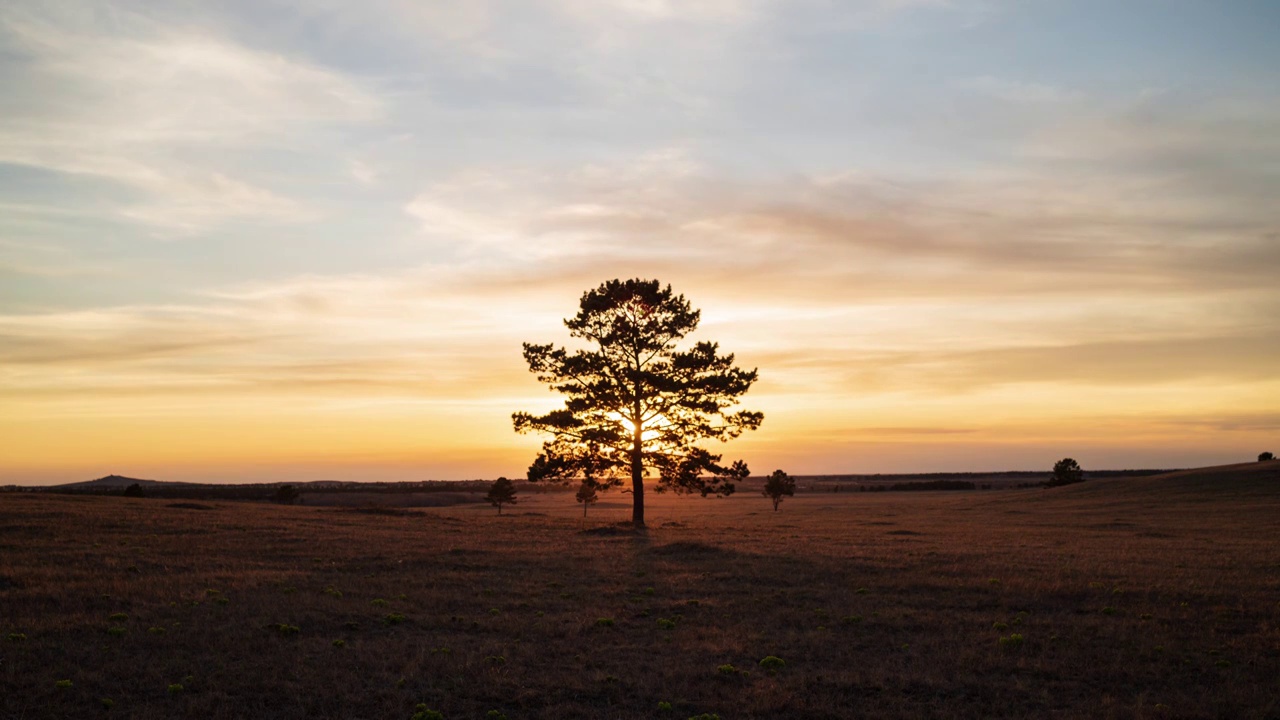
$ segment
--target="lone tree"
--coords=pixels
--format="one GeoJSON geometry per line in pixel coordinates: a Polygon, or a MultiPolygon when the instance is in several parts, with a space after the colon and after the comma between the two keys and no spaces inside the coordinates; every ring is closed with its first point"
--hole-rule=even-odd
{"type": "Polygon", "coordinates": [[[795,480],[782,470],[778,468],[767,479],[761,494],[770,498],[775,512],[785,496],[795,496],[795,480]]]}
{"type": "Polygon", "coordinates": [[[143,489],[139,483],[134,483],[127,486],[123,492],[123,496],[126,497],[141,498],[145,496],[143,489]]]}
{"type": "Polygon", "coordinates": [[[488,503],[494,506],[498,509],[498,514],[501,515],[503,504],[509,504],[514,505],[518,503],[516,495],[516,489],[513,482],[509,479],[505,477],[499,477],[495,481],[488,492],[485,499],[488,503]]]}
{"type": "Polygon", "coordinates": [[[721,355],[717,343],[699,342],[683,352],[676,349],[679,342],[697,327],[701,315],[681,296],[654,280],[611,280],[583,294],[577,316],[564,321],[571,337],[584,341],[592,349],[571,351],[559,346],[525,343],[523,353],[531,372],[566,398],[564,407],[539,416],[517,411],[512,417],[516,432],[539,432],[551,435],[528,470],[528,480],[566,482],[577,476],[593,480],[600,490],[617,486],[629,474],[633,499],[632,524],[637,528],[645,527],[644,480],[646,470],[658,471],[658,492],[730,495],[735,489],[734,482],[750,474],[744,461],[722,464],[720,456],[694,444],[704,440],[728,441],[760,426],[763,413],[732,409],[757,379],[757,371],[735,368],[733,354],[721,355]]]}
{"type": "Polygon", "coordinates": [[[584,519],[587,515],[587,510],[590,505],[598,502],[599,496],[597,489],[597,485],[592,479],[584,478],[576,493],[575,498],[577,502],[583,505],[583,509],[584,519]]]}
{"type": "Polygon", "coordinates": [[[1073,458],[1065,458],[1054,464],[1052,478],[1047,482],[1047,487],[1055,487],[1082,482],[1084,482],[1083,471],[1078,463],[1073,458]]]}
{"type": "Polygon", "coordinates": [[[1272,452],[1267,451],[1259,454],[1258,459],[1259,462],[1263,462],[1273,460],[1276,458],[1272,452]]]}

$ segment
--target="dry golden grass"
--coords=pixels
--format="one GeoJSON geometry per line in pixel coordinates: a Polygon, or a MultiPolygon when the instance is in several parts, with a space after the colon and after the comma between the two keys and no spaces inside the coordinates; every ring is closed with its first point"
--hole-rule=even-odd
{"type": "Polygon", "coordinates": [[[455,720],[501,711],[509,718],[684,718],[706,712],[725,718],[1097,717],[1280,718],[1280,462],[1189,475],[1094,482],[1053,490],[953,493],[819,493],[788,498],[777,513],[757,494],[717,500],[654,498],[648,535],[632,535],[608,524],[627,518],[627,496],[607,496],[584,523],[570,493],[525,497],[500,518],[486,505],[363,513],[347,509],[202,502],[208,509],[173,507],[175,500],[0,495],[0,718],[404,718],[421,702],[455,720]],[[770,654],[787,663],[772,676],[758,664],[770,654]]]}

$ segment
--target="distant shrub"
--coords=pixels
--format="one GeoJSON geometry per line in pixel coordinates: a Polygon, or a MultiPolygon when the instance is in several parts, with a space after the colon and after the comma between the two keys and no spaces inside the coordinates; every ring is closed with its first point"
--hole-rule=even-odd
{"type": "Polygon", "coordinates": [[[1024,642],[1024,637],[1020,634],[1015,633],[1005,637],[1000,637],[998,641],[999,646],[1005,648],[1015,648],[1021,646],[1024,642]]]}
{"type": "Polygon", "coordinates": [[[507,720],[506,715],[501,712],[497,710],[491,710],[486,713],[486,720],[507,720]]]}
{"type": "Polygon", "coordinates": [[[772,675],[785,667],[785,661],[778,657],[770,655],[759,661],[759,666],[769,674],[772,675]]]}
{"type": "Polygon", "coordinates": [[[659,618],[657,621],[657,625],[662,629],[666,630],[670,630],[675,628],[677,623],[673,620],[665,618],[659,618]]]}
{"type": "Polygon", "coordinates": [[[602,617],[596,620],[596,625],[603,627],[612,627],[616,624],[613,618],[602,617]]]}
{"type": "Polygon", "coordinates": [[[652,587],[645,587],[642,591],[643,594],[647,596],[651,596],[655,594],[655,589],[652,587]]]}
{"type": "Polygon", "coordinates": [[[347,644],[345,640],[341,639],[336,639],[332,642],[332,646],[336,648],[345,648],[347,644]]]}
{"type": "Polygon", "coordinates": [[[168,685],[167,691],[172,695],[181,694],[184,690],[184,685],[175,683],[168,685]]]}
{"type": "Polygon", "coordinates": [[[738,671],[732,664],[723,664],[718,667],[718,672],[722,675],[737,675],[738,671]]]}
{"type": "Polygon", "coordinates": [[[107,619],[113,622],[122,622],[128,620],[128,615],[124,613],[114,613],[109,615],[107,619]]]}
{"type": "Polygon", "coordinates": [[[301,494],[292,484],[285,484],[278,487],[271,498],[271,502],[279,504],[290,505],[295,504],[300,498],[301,494]]]}
{"type": "Polygon", "coordinates": [[[126,628],[117,626],[111,626],[113,627],[108,627],[106,632],[110,635],[114,637],[118,637],[122,636],[126,634],[126,628]]]}
{"type": "Polygon", "coordinates": [[[72,681],[68,679],[63,679],[55,682],[55,687],[59,689],[68,689],[74,686],[73,685],[72,681]]]}
{"type": "Polygon", "coordinates": [[[992,628],[997,631],[1003,631],[1007,630],[1009,626],[1006,623],[998,621],[993,623],[992,628]]]}
{"type": "Polygon", "coordinates": [[[671,703],[664,701],[660,701],[657,706],[658,712],[669,712],[673,711],[673,707],[671,703]]]}
{"type": "Polygon", "coordinates": [[[167,632],[166,628],[159,626],[153,626],[148,629],[148,633],[155,635],[161,635],[167,632]]]}
{"type": "Polygon", "coordinates": [[[973,482],[957,480],[934,480],[932,481],[896,483],[888,487],[888,491],[952,491],[975,490],[976,486],[973,482]]]}
{"type": "Polygon", "coordinates": [[[1107,615],[1115,615],[1117,612],[1117,608],[1110,606],[1106,606],[1101,609],[1101,613],[1107,615]]]}
{"type": "Polygon", "coordinates": [[[855,589],[855,594],[866,594],[869,592],[867,588],[863,587],[862,587],[855,589]]]}
{"type": "Polygon", "coordinates": [[[492,616],[497,616],[501,614],[501,611],[497,608],[491,608],[488,613],[492,616]]]}
{"type": "Polygon", "coordinates": [[[384,623],[388,625],[395,625],[403,623],[406,619],[405,615],[398,613],[389,613],[383,619],[384,623]]]}
{"type": "Polygon", "coordinates": [[[1082,482],[1084,481],[1084,474],[1079,464],[1073,458],[1065,458],[1054,464],[1053,473],[1050,479],[1046,484],[1047,487],[1057,487],[1082,482]]]}
{"type": "Polygon", "coordinates": [[[327,586],[322,592],[326,595],[337,598],[343,598],[343,593],[335,588],[334,586],[327,586]]]}
{"type": "Polygon", "coordinates": [[[300,628],[298,626],[281,623],[268,626],[282,636],[292,636],[296,635],[300,632],[300,628]]]}
{"type": "Polygon", "coordinates": [[[103,709],[110,710],[114,705],[114,700],[110,698],[101,698],[100,703],[103,709]]]}
{"type": "Polygon", "coordinates": [[[1274,453],[1267,451],[1269,452],[1264,452],[1258,455],[1258,461],[1263,462],[1270,461],[1275,459],[1274,453]]]}
{"type": "Polygon", "coordinates": [[[27,639],[27,635],[20,633],[9,633],[7,636],[7,640],[10,642],[25,642],[27,639]]]}
{"type": "Polygon", "coordinates": [[[370,604],[372,605],[381,607],[389,604],[387,600],[378,598],[371,601],[370,604]]]}
{"type": "Polygon", "coordinates": [[[123,497],[140,498],[145,496],[144,492],[140,484],[134,483],[126,487],[123,493],[123,497]]]}
{"type": "Polygon", "coordinates": [[[424,704],[418,704],[415,709],[415,713],[411,716],[410,720],[445,720],[445,716],[440,712],[430,709],[424,704]]]}

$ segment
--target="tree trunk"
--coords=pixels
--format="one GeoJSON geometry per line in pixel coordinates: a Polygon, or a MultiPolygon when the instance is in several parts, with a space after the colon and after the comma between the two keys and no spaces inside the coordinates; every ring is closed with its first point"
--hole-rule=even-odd
{"type": "Polygon", "coordinates": [[[642,436],[642,429],[638,421],[640,416],[637,407],[635,427],[633,431],[633,443],[631,463],[631,471],[633,487],[633,513],[632,524],[635,529],[645,528],[645,519],[643,473],[642,436]]]}
{"type": "Polygon", "coordinates": [[[585,501],[583,504],[584,510],[584,518],[588,517],[587,516],[587,509],[588,505],[585,501]]]}

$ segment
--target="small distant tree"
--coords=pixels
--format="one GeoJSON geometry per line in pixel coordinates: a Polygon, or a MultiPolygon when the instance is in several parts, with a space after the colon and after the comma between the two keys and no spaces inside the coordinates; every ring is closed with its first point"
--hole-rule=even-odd
{"type": "Polygon", "coordinates": [[[500,516],[503,504],[517,504],[516,489],[513,482],[509,479],[505,477],[499,477],[493,484],[485,498],[487,502],[497,508],[500,516]]]}
{"type": "Polygon", "coordinates": [[[577,502],[583,505],[584,519],[587,515],[587,510],[589,506],[598,502],[599,496],[596,483],[590,479],[584,479],[578,489],[575,497],[577,502]]]}
{"type": "Polygon", "coordinates": [[[1084,481],[1083,471],[1077,461],[1071,458],[1065,458],[1055,463],[1053,470],[1053,474],[1047,484],[1048,487],[1055,487],[1077,483],[1084,481]]]}
{"type": "Polygon", "coordinates": [[[1276,459],[1273,453],[1268,451],[1263,453],[1259,454],[1258,459],[1259,462],[1263,462],[1272,460],[1276,459]]]}
{"type": "Polygon", "coordinates": [[[123,497],[141,498],[145,496],[142,488],[139,483],[134,483],[124,488],[123,497]]]}
{"type": "Polygon", "coordinates": [[[272,502],[279,504],[290,505],[295,504],[300,498],[300,493],[292,484],[286,484],[278,487],[272,498],[272,502]]]}
{"type": "Polygon", "coordinates": [[[778,468],[767,479],[761,494],[770,498],[775,512],[785,496],[795,496],[795,480],[782,470],[778,468]]]}

